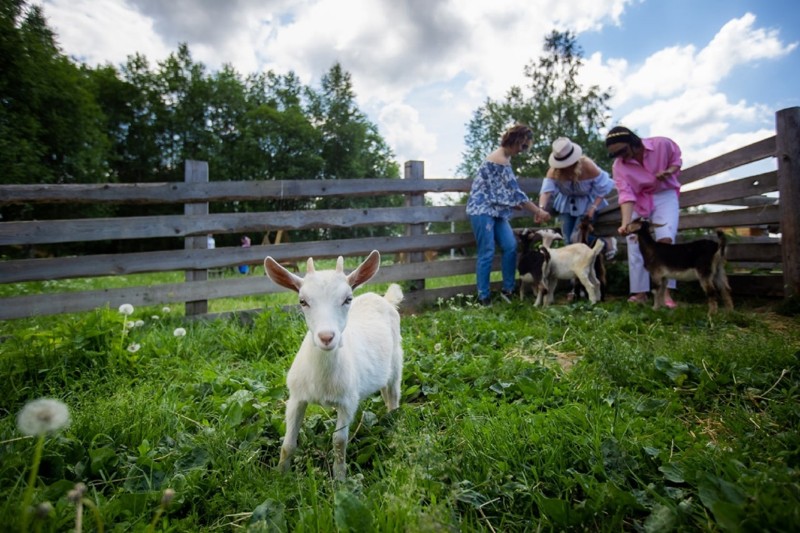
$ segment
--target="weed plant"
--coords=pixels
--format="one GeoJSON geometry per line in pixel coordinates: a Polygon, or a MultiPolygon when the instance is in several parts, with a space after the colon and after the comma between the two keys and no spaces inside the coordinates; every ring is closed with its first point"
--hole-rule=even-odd
{"type": "Polygon", "coordinates": [[[703,302],[657,312],[620,301],[533,308],[529,302],[478,307],[468,297],[403,317],[405,361],[401,409],[388,414],[379,396],[363,401],[348,449],[349,480],[338,484],[331,478],[333,411],[309,407],[291,475],[275,472],[284,425],[285,374],[306,330],[301,316],[273,306],[250,320],[187,321],[169,309],[136,309],[128,316],[114,309],[6,325],[0,348],[0,458],[0,521],[5,530],[68,531],[76,526],[75,488],[97,517],[83,522],[84,531],[484,531],[684,531],[794,531],[800,521],[800,323],[761,307],[719,314],[710,322],[703,302]],[[56,398],[70,407],[71,424],[44,441],[29,507],[48,511],[29,515],[24,502],[38,439],[20,434],[15,418],[24,405],[40,397],[56,398]]]}

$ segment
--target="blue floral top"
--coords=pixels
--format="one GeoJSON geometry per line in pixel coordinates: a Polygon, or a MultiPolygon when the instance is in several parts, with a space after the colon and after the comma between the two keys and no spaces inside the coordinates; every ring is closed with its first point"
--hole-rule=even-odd
{"type": "MultiPolygon", "coordinates": [[[[593,201],[598,197],[604,197],[614,189],[614,182],[606,171],[601,170],[595,178],[587,180],[571,181],[556,180],[551,178],[544,178],[540,191],[540,195],[548,192],[553,193],[553,207],[557,212],[577,217],[584,215],[593,201]]],[[[609,205],[604,198],[598,207],[598,211],[609,205]]]]}
{"type": "Polygon", "coordinates": [[[509,219],[513,208],[518,206],[529,200],[528,196],[522,191],[510,165],[504,165],[488,161],[484,161],[478,170],[478,175],[473,181],[466,209],[467,214],[471,216],[478,215],[488,215],[493,217],[509,219]]]}

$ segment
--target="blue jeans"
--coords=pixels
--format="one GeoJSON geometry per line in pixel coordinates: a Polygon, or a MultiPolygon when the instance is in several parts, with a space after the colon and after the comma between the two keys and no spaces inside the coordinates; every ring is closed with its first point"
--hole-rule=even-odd
{"type": "Polygon", "coordinates": [[[490,278],[495,251],[495,241],[499,245],[502,252],[501,270],[502,274],[502,291],[507,292],[513,292],[515,285],[517,242],[516,238],[508,220],[487,215],[475,215],[470,217],[472,227],[477,243],[476,282],[479,299],[485,299],[490,297],[490,278]]]}
{"type": "MultiPolygon", "coordinates": [[[[571,237],[576,227],[585,215],[575,216],[568,213],[563,213],[559,215],[562,225],[562,233],[565,245],[572,244],[571,237]]],[[[596,239],[593,234],[589,236],[589,244],[591,247],[596,239]]],[[[595,213],[591,220],[592,224],[596,223],[597,213],[595,213]]]]}

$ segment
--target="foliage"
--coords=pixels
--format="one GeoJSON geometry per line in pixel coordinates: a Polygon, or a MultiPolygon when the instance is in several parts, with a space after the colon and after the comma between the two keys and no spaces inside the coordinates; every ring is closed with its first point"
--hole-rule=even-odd
{"type": "Polygon", "coordinates": [[[496,148],[504,131],[513,123],[523,123],[532,128],[534,137],[531,150],[513,161],[515,173],[522,176],[544,176],[548,168],[547,160],[553,139],[564,135],[581,145],[585,153],[597,161],[605,159],[607,153],[598,131],[604,127],[607,118],[609,93],[596,86],[584,87],[579,83],[580,70],[583,65],[583,53],[573,32],[553,32],[545,38],[544,49],[545,53],[535,64],[532,60],[523,70],[529,84],[525,87],[512,86],[503,99],[496,101],[488,98],[484,104],[474,111],[465,140],[467,147],[458,170],[461,175],[473,177],[486,155],[496,148]]]}
{"type": "Polygon", "coordinates": [[[387,414],[379,396],[364,401],[348,447],[349,479],[342,484],[331,481],[333,411],[310,406],[303,428],[293,473],[284,477],[275,471],[283,429],[284,374],[306,330],[300,315],[271,308],[249,321],[185,322],[170,310],[136,309],[130,316],[106,309],[12,328],[0,347],[4,408],[0,422],[0,523],[18,525],[26,477],[36,443],[15,431],[15,415],[28,400],[44,396],[59,398],[71,408],[72,425],[46,441],[33,497],[34,506],[49,501],[53,508],[41,529],[61,531],[73,526],[76,509],[67,496],[78,482],[89,488],[83,498],[94,505],[106,530],[204,531],[240,527],[253,531],[415,531],[630,530],[789,531],[800,521],[797,486],[800,463],[800,329],[797,322],[761,309],[743,308],[708,321],[704,302],[660,312],[619,301],[535,309],[528,302],[481,307],[444,300],[433,310],[403,316],[405,361],[401,409],[387,414]],[[176,491],[171,504],[162,503],[167,488],[176,491]],[[178,325],[186,329],[186,336],[175,336],[178,325]],[[123,321],[139,325],[122,330],[123,321]]]}

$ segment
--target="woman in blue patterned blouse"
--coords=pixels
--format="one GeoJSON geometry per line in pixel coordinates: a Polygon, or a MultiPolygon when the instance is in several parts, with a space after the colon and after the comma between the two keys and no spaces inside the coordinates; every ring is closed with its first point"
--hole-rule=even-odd
{"type": "Polygon", "coordinates": [[[509,302],[514,289],[515,281],[517,241],[509,222],[512,210],[521,208],[530,212],[541,221],[549,220],[550,216],[546,210],[540,208],[521,190],[511,166],[511,158],[528,150],[531,146],[532,130],[525,125],[515,125],[503,134],[500,147],[491,153],[478,169],[478,174],[473,181],[466,211],[469,216],[477,244],[476,279],[479,302],[483,305],[490,305],[490,277],[495,251],[495,242],[499,243],[502,253],[501,271],[502,275],[502,297],[509,302]]]}
{"type": "MultiPolygon", "coordinates": [[[[608,203],[605,198],[616,186],[607,172],[598,167],[594,161],[583,154],[580,146],[564,136],[553,141],[552,150],[548,160],[550,167],[540,189],[539,206],[547,208],[552,195],[552,208],[560,214],[563,237],[566,245],[570,243],[577,224],[581,218],[588,217],[593,223],[597,211],[606,207],[608,203]]],[[[616,251],[616,240],[611,237],[606,244],[606,256],[610,258],[616,251]]]]}

